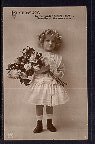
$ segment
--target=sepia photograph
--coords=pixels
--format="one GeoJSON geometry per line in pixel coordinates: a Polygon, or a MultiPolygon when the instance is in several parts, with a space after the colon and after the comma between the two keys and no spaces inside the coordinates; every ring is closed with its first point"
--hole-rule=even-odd
{"type": "Polygon", "coordinates": [[[66,6],[62,7],[3,7],[3,76],[4,98],[4,140],[88,140],[88,104],[87,81],[87,10],[86,6],[66,6]]]}

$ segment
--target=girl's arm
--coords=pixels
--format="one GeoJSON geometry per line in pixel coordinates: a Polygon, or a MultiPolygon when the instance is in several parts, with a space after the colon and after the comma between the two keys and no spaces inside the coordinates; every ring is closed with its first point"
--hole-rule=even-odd
{"type": "Polygon", "coordinates": [[[62,60],[59,66],[55,72],[55,75],[60,78],[62,79],[64,75],[65,71],[65,67],[63,61],[64,60],[62,60]]]}
{"type": "Polygon", "coordinates": [[[49,65],[45,66],[44,66],[39,70],[35,72],[37,74],[41,74],[46,72],[49,71],[50,67],[49,65]]]}

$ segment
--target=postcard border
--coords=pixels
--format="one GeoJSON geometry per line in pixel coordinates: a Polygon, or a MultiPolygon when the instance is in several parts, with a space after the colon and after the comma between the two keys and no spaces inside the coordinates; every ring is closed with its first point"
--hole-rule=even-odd
{"type": "Polygon", "coordinates": [[[33,1],[25,0],[19,0],[19,2],[18,2],[14,0],[3,0],[2,2],[2,6],[1,23],[2,21],[1,30],[1,48],[2,46],[1,55],[1,68],[2,72],[1,79],[2,80],[1,83],[2,88],[1,93],[2,91],[2,96],[0,100],[1,100],[0,115],[0,125],[2,129],[1,134],[0,132],[0,137],[3,141],[4,139],[4,107],[3,84],[3,74],[2,65],[3,43],[3,7],[44,7],[61,6],[86,6],[87,8],[87,62],[88,68],[87,66],[88,75],[87,73],[88,91],[88,118],[89,122],[88,124],[89,128],[88,133],[88,140],[51,140],[14,140],[5,140],[5,144],[9,144],[14,143],[14,144],[18,143],[22,144],[21,143],[25,144],[24,143],[32,144],[30,143],[40,144],[40,143],[44,144],[51,143],[49,144],[55,143],[55,144],[60,142],[60,144],[62,143],[69,144],[69,143],[71,144],[75,143],[80,144],[80,143],[84,144],[93,143],[94,141],[94,117],[95,119],[94,114],[95,112],[94,105],[93,105],[95,100],[94,99],[94,87],[93,78],[95,77],[94,74],[94,54],[94,44],[92,44],[92,43],[94,39],[93,30],[94,32],[94,27],[92,22],[94,18],[93,17],[94,13],[93,8],[94,2],[91,0],[92,1],[86,0],[83,1],[79,0],[75,1],[75,0],[55,0],[56,1],[52,0],[45,1],[43,0],[31,0],[33,1]]]}

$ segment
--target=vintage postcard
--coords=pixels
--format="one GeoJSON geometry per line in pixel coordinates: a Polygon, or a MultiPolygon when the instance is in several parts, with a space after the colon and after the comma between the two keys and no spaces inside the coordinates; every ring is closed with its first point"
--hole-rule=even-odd
{"type": "Polygon", "coordinates": [[[4,140],[88,140],[88,105],[87,82],[87,11],[86,6],[67,6],[65,7],[3,7],[3,70],[4,92],[4,140]]]}

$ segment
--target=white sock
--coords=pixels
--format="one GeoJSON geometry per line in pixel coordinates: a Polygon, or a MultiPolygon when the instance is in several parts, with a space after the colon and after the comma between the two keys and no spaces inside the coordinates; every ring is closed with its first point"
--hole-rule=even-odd
{"type": "Polygon", "coordinates": [[[44,119],[43,118],[43,115],[39,115],[41,116],[35,116],[37,117],[37,121],[40,120],[44,119]]]}
{"type": "Polygon", "coordinates": [[[53,114],[47,114],[47,119],[52,119],[53,118],[53,114]]]}

